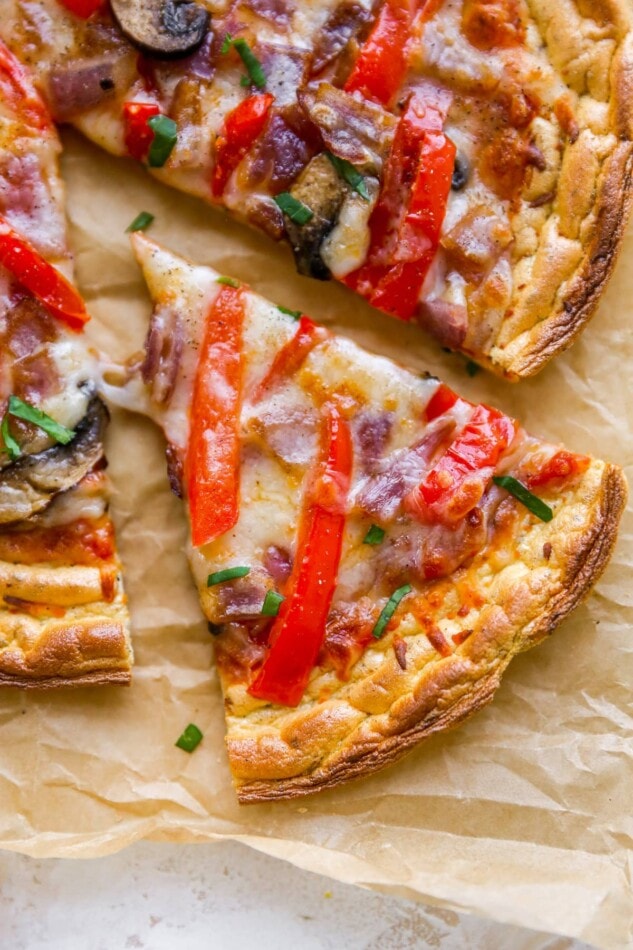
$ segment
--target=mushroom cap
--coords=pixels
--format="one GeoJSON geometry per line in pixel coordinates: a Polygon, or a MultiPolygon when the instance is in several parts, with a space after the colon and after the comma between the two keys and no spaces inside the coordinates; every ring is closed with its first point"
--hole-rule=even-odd
{"type": "Polygon", "coordinates": [[[155,57],[164,58],[174,58],[192,53],[203,41],[209,29],[211,16],[204,6],[192,0],[111,0],[111,7],[114,18],[123,33],[136,48],[155,57]]]}

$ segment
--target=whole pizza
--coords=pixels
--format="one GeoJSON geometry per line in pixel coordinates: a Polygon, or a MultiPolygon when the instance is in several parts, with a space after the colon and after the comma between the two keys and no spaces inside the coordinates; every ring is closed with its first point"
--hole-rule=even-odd
{"type": "MultiPolygon", "coordinates": [[[[112,375],[108,358],[89,347],[82,332],[89,313],[71,281],[55,123],[71,123],[104,149],[142,163],[159,178],[290,244],[298,271],[319,280],[335,279],[392,317],[418,323],[447,347],[512,380],[531,375],[572,342],[592,314],[615,262],[631,198],[633,15],[627,0],[381,0],[217,0],[0,0],[0,168],[0,685],[48,687],[129,682],[132,659],[127,608],[110,517],[103,437],[109,414],[101,396],[150,416],[165,432],[168,484],[184,500],[190,525],[189,560],[214,646],[225,701],[228,757],[240,802],[257,802],[308,794],[386,766],[424,738],[457,725],[491,700],[511,659],[547,636],[589,590],[610,558],[627,494],[619,467],[531,435],[515,417],[360,348],[307,315],[267,301],[233,278],[184,259],[137,232],[131,242],[152,299],[145,350],[112,375]]],[[[190,752],[202,736],[193,724],[177,743],[190,752]]],[[[129,228],[141,233],[152,217],[141,214],[129,228]]]]}

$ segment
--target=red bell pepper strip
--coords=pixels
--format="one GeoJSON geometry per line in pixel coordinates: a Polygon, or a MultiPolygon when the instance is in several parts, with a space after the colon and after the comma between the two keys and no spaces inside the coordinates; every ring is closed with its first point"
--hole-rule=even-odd
{"type": "Polygon", "coordinates": [[[268,655],[248,690],[253,697],[288,706],[297,706],[301,700],[324,638],[327,619],[335,589],[342,548],[346,502],[352,475],[353,457],[351,434],[347,423],[335,406],[329,404],[324,407],[324,417],[321,434],[320,457],[312,474],[300,519],[297,546],[293,569],[286,588],[286,596],[270,630],[268,655]]]}
{"type": "Polygon", "coordinates": [[[216,158],[212,181],[212,192],[215,197],[221,196],[231,175],[263,130],[274,98],[270,93],[250,95],[227,115],[223,129],[216,141],[216,158]]]}
{"type": "Polygon", "coordinates": [[[417,93],[412,96],[398,126],[386,168],[382,190],[370,221],[371,241],[366,263],[344,278],[344,282],[370,301],[376,307],[402,319],[410,319],[414,316],[423,284],[438,247],[453,173],[456,148],[442,131],[448,104],[445,96],[430,89],[423,95],[417,93]]]}
{"type": "Polygon", "coordinates": [[[527,487],[531,490],[548,484],[554,481],[561,483],[585,472],[589,465],[590,459],[584,456],[573,454],[565,450],[560,450],[551,457],[540,470],[528,476],[527,481],[527,487]]]}
{"type": "Polygon", "coordinates": [[[87,19],[104,6],[104,0],[58,0],[66,9],[77,16],[83,19],[87,19]]]}
{"type": "Polygon", "coordinates": [[[319,326],[306,316],[301,315],[296,333],[278,352],[269,370],[262,380],[258,383],[251,397],[253,403],[259,401],[267,390],[282,381],[289,378],[297,371],[314,347],[325,340],[330,335],[324,327],[319,326]]]}
{"type": "Polygon", "coordinates": [[[89,318],[83,300],[77,291],[55,267],[46,261],[28,241],[22,237],[0,215],[0,264],[7,269],[20,284],[34,296],[58,319],[76,331],[80,331],[89,318]]]}
{"type": "Polygon", "coordinates": [[[149,119],[160,114],[160,107],[154,103],[132,102],[125,102],[123,106],[123,116],[125,128],[124,137],[126,147],[130,156],[139,161],[146,159],[155,135],[154,131],[148,124],[149,119]]]}
{"type": "Polygon", "coordinates": [[[0,101],[10,106],[18,116],[31,126],[40,130],[51,127],[52,123],[47,109],[39,95],[33,87],[26,71],[4,44],[0,40],[0,101]]]}
{"type": "Polygon", "coordinates": [[[495,467],[501,455],[514,438],[516,429],[514,421],[497,410],[478,404],[467,423],[446,451],[417,488],[412,491],[405,501],[405,508],[423,521],[454,526],[477,505],[494,473],[495,467]]]}
{"type": "Polygon", "coordinates": [[[185,466],[193,545],[199,547],[211,542],[234,526],[239,515],[239,422],[242,392],[243,359],[242,354],[242,332],[244,316],[243,291],[226,285],[222,287],[211,309],[200,348],[198,365],[192,399],[189,442],[185,466]]]}
{"type": "Polygon", "coordinates": [[[424,415],[427,422],[431,422],[452,409],[457,404],[469,404],[444,384],[440,383],[434,394],[429,401],[425,409],[424,415]]]}

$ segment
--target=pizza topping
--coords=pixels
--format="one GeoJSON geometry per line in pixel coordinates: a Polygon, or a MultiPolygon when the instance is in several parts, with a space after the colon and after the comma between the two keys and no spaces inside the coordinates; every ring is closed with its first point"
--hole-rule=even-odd
{"type": "Polygon", "coordinates": [[[270,545],[264,553],[263,562],[264,567],[276,583],[283,586],[288,579],[292,569],[292,560],[290,554],[287,550],[275,545],[270,545]]]}
{"type": "Polygon", "coordinates": [[[144,230],[154,221],[154,215],[148,212],[141,211],[126,229],[127,234],[137,231],[144,230]]]}
{"type": "Polygon", "coordinates": [[[214,586],[228,581],[247,576],[250,572],[251,568],[247,566],[236,566],[236,567],[225,569],[209,574],[207,581],[207,587],[214,586]]]}
{"type": "Polygon", "coordinates": [[[345,278],[345,282],[380,309],[404,319],[411,319],[416,311],[422,287],[438,246],[452,179],[456,149],[442,130],[447,101],[442,95],[434,93],[412,95],[398,126],[387,166],[379,199],[370,221],[372,240],[366,262],[361,268],[345,278]]]}
{"type": "Polygon", "coordinates": [[[371,21],[371,11],[355,0],[343,0],[337,3],[322,27],[314,42],[313,50],[312,75],[319,73],[341,53],[345,48],[364,28],[371,21]]]}
{"type": "MultiPolygon", "coordinates": [[[[189,0],[139,0],[131,3],[127,0],[109,0],[112,14],[121,31],[135,47],[156,57],[173,58],[191,53],[202,43],[208,32],[210,23],[210,15],[203,5],[189,0]]],[[[95,0],[79,0],[80,3],[95,2],[95,0]]],[[[75,4],[78,0],[69,0],[75,4]]]]}
{"type": "Polygon", "coordinates": [[[470,173],[470,167],[466,158],[461,155],[457,154],[455,158],[453,173],[451,181],[451,189],[454,191],[462,191],[468,181],[470,173]]]}
{"type": "Polygon", "coordinates": [[[414,13],[414,6],[411,0],[385,0],[367,40],[344,87],[347,92],[360,92],[363,96],[388,106],[400,88],[405,78],[407,67],[407,48],[409,43],[414,13]]]}
{"type": "Polygon", "coordinates": [[[559,450],[549,458],[547,462],[535,472],[528,475],[527,480],[527,488],[531,489],[552,484],[562,484],[584,473],[590,462],[589,458],[571,453],[565,450],[559,450]]]}
{"type": "Polygon", "coordinates": [[[123,76],[127,71],[123,59],[124,53],[105,53],[103,56],[90,60],[60,65],[51,69],[48,78],[48,94],[52,112],[57,121],[65,121],[83,111],[91,109],[112,98],[119,80],[123,85],[123,76]]]}
{"type": "Polygon", "coordinates": [[[316,325],[308,316],[302,315],[299,320],[295,334],[277,353],[268,372],[258,384],[250,397],[251,402],[255,403],[262,399],[266,392],[288,379],[298,370],[314,347],[328,338],[328,331],[323,327],[316,325]]]}
{"type": "Polygon", "coordinates": [[[494,473],[495,467],[501,455],[514,438],[516,429],[513,420],[496,410],[483,405],[475,407],[470,419],[438,462],[406,499],[406,507],[409,512],[427,522],[454,525],[477,506],[494,473]]]}
{"type": "Polygon", "coordinates": [[[300,225],[304,225],[310,221],[315,213],[307,206],[287,192],[283,192],[275,197],[275,202],[283,213],[293,222],[300,225]]]}
{"type": "Polygon", "coordinates": [[[57,444],[37,454],[23,455],[0,472],[0,525],[27,519],[47,507],[56,495],[75,486],[100,463],[103,457],[103,436],[109,414],[100,399],[94,398],[89,405],[87,413],[75,429],[75,437],[67,445],[57,444]]]}
{"type": "Polygon", "coordinates": [[[293,568],[286,589],[286,597],[271,627],[268,654],[248,691],[253,697],[294,707],[300,702],[324,638],[327,618],[335,589],[342,548],[346,503],[352,472],[352,443],[348,424],[334,405],[326,404],[323,409],[320,456],[309,478],[299,525],[297,547],[293,568]]]}
{"type": "Polygon", "coordinates": [[[189,723],[174,745],[189,753],[193,752],[203,739],[203,733],[194,723],[189,723]]]}
{"type": "Polygon", "coordinates": [[[261,610],[261,614],[264,616],[273,617],[277,616],[281,605],[285,598],[274,590],[268,590],[265,597],[261,610]]]}
{"type": "Polygon", "coordinates": [[[396,590],[390,597],[384,606],[374,627],[371,635],[376,639],[381,639],[389,622],[392,618],[402,599],[412,592],[412,588],[410,584],[405,584],[396,590]]]}
{"type": "Polygon", "coordinates": [[[488,50],[498,47],[506,48],[519,45],[525,41],[524,6],[523,0],[465,0],[462,15],[462,26],[464,33],[472,45],[482,50],[488,50]]]}
{"type": "Polygon", "coordinates": [[[29,291],[57,318],[76,331],[80,331],[89,318],[82,299],[75,289],[58,270],[46,261],[27,240],[21,236],[0,216],[0,264],[6,268],[25,289],[29,291]]]}
{"type": "Polygon", "coordinates": [[[148,155],[148,163],[150,167],[162,167],[167,161],[177,141],[177,126],[173,119],[161,114],[152,116],[146,121],[153,133],[153,138],[150,145],[148,155]]]}
{"type": "Polygon", "coordinates": [[[147,156],[154,137],[154,132],[148,124],[148,120],[160,114],[160,108],[156,103],[138,102],[125,102],[123,106],[123,117],[125,128],[125,144],[129,155],[139,161],[143,161],[147,156]]]}
{"type": "Polygon", "coordinates": [[[83,19],[87,19],[103,7],[105,0],[59,0],[64,7],[70,12],[83,19]]]}
{"type": "Polygon", "coordinates": [[[270,108],[273,102],[273,96],[269,93],[249,96],[227,115],[223,129],[216,141],[216,160],[213,173],[212,188],[214,196],[218,197],[222,194],[230,176],[264,129],[270,108]]]}
{"type": "Polygon", "coordinates": [[[226,54],[232,46],[238,54],[247,70],[248,77],[243,77],[241,84],[247,86],[251,84],[255,85],[259,89],[264,89],[266,86],[266,76],[259,60],[250,47],[246,40],[241,37],[234,39],[227,33],[225,36],[221,49],[221,53],[226,54]]]}
{"type": "Polygon", "coordinates": [[[14,395],[10,395],[6,412],[2,424],[2,434],[7,452],[13,461],[21,455],[20,447],[10,435],[8,427],[8,417],[12,416],[35,425],[46,433],[54,441],[64,445],[70,442],[75,436],[75,432],[59,423],[44,412],[14,395]]]}
{"type": "Polygon", "coordinates": [[[553,512],[551,508],[535,495],[524,485],[514,477],[506,475],[502,476],[494,477],[493,482],[500,487],[505,489],[519,501],[532,513],[541,520],[545,522],[551,521],[553,517],[553,512]]]}
{"type": "Polygon", "coordinates": [[[385,537],[385,530],[378,525],[372,524],[368,530],[363,540],[363,543],[368,545],[375,546],[381,544],[385,537]]]}
{"type": "Polygon", "coordinates": [[[407,654],[407,642],[401,637],[397,635],[393,639],[393,643],[392,643],[396,660],[403,671],[406,671],[407,667],[406,652],[407,654]]]}
{"type": "Polygon", "coordinates": [[[240,450],[239,423],[242,394],[242,328],[244,316],[243,290],[222,286],[205,323],[191,405],[190,431],[185,468],[193,545],[200,548],[232,528],[238,517],[239,454],[240,450]]]}

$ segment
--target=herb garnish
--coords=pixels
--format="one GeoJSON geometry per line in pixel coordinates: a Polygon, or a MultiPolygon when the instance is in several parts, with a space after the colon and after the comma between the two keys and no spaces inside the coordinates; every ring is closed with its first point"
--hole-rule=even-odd
{"type": "Polygon", "coordinates": [[[524,485],[514,477],[505,475],[507,476],[497,476],[493,478],[493,482],[500,487],[504,488],[528,509],[532,513],[541,520],[545,522],[551,521],[553,517],[553,511],[548,505],[535,495],[524,485]]]}
{"type": "Polygon", "coordinates": [[[282,212],[286,214],[292,221],[300,225],[304,225],[313,218],[314,212],[307,206],[287,192],[283,192],[274,197],[275,202],[282,212]]]}
{"type": "Polygon", "coordinates": [[[389,621],[390,621],[401,600],[412,591],[411,585],[407,584],[397,589],[391,596],[383,608],[372,632],[372,636],[377,639],[381,638],[389,621]]]}
{"type": "Polygon", "coordinates": [[[231,580],[247,576],[250,572],[251,568],[248,566],[237,566],[235,567],[225,569],[209,574],[207,580],[207,587],[209,587],[231,580]]]}

